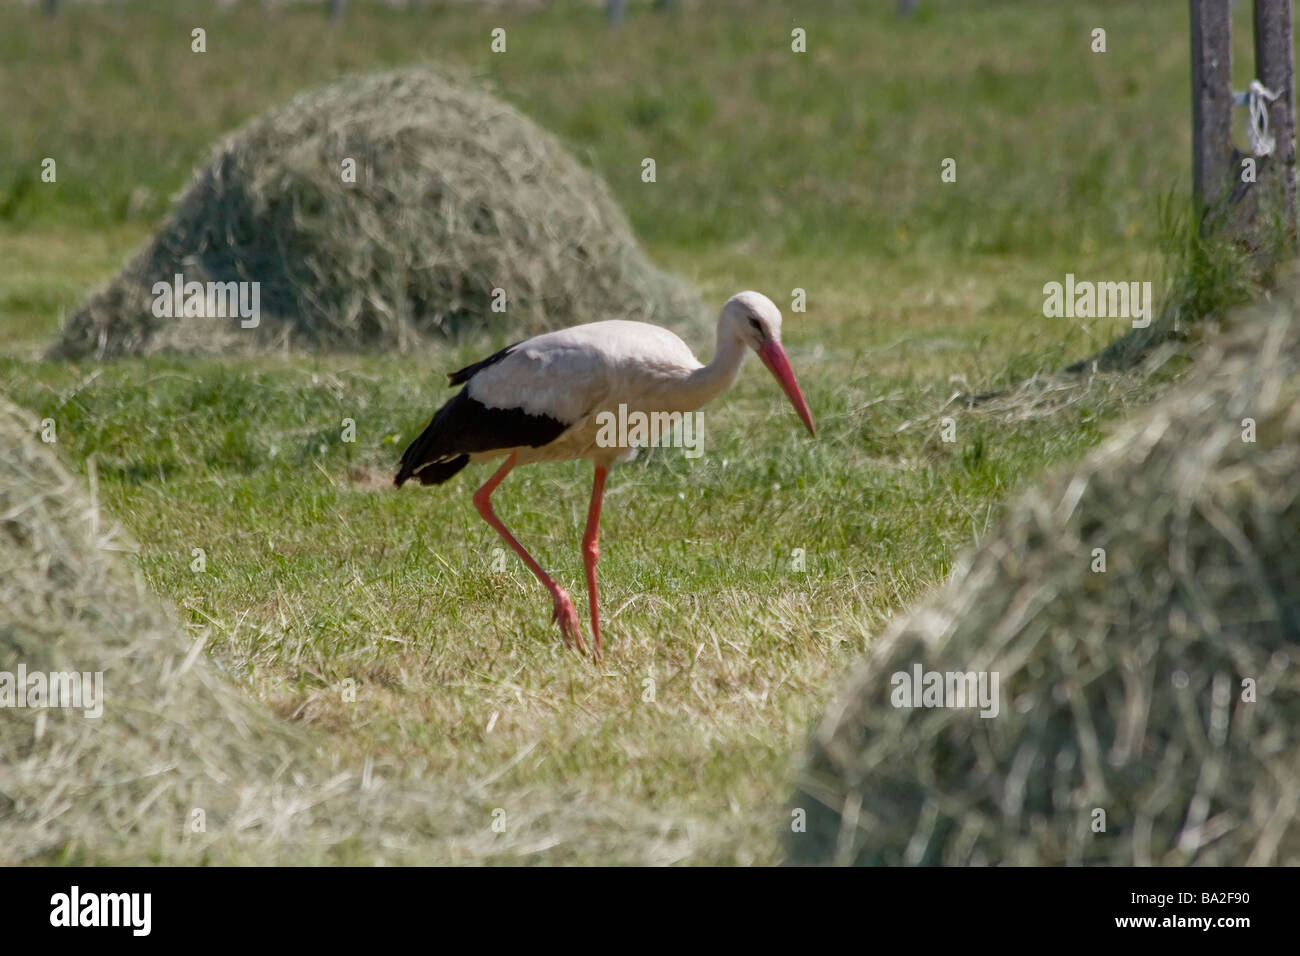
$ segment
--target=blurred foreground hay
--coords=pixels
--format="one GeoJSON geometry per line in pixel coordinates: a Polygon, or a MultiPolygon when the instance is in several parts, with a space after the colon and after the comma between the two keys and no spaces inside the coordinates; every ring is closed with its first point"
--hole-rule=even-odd
{"type": "Polygon", "coordinates": [[[591,862],[661,863],[687,858],[705,845],[725,845],[727,834],[669,819],[631,803],[550,788],[504,790],[487,781],[452,784],[428,769],[422,774],[380,761],[344,768],[312,732],[285,724],[220,679],[200,645],[185,634],[118,552],[130,549],[120,529],[101,515],[91,493],[59,463],[51,449],[35,437],[36,418],[0,398],[0,668],[13,681],[19,672],[103,672],[103,715],[91,718],[80,708],[0,706],[0,866],[23,862],[268,864],[272,863],[591,862]],[[502,833],[492,829],[497,809],[504,811],[502,833]]]}
{"type": "Polygon", "coordinates": [[[998,533],[960,562],[936,599],[896,620],[828,713],[811,740],[792,807],[807,810],[807,830],[789,836],[789,858],[796,863],[921,864],[1300,864],[1300,453],[1300,288],[1293,284],[1271,304],[1246,316],[1232,335],[1213,341],[1183,384],[1081,463],[1014,502],[998,533]],[[922,672],[990,672],[1000,679],[998,716],[981,718],[977,709],[894,707],[894,674],[922,672]],[[1243,441],[1244,419],[1254,420],[1255,442],[1243,441]]]}
{"type": "Polygon", "coordinates": [[[438,335],[484,330],[519,337],[583,322],[617,317],[653,321],[683,330],[701,320],[702,306],[693,291],[649,263],[601,179],[581,166],[552,136],[500,100],[427,71],[405,70],[347,79],[296,99],[254,121],[227,139],[196,176],[161,229],[120,275],[99,290],[68,320],[51,355],[64,358],[107,357],[158,352],[207,353],[292,347],[330,349],[410,349],[438,335]],[[172,283],[178,273],[188,282],[258,282],[261,316],[257,327],[243,327],[234,317],[156,317],[154,283],[172,283]],[[344,161],[355,160],[355,183],[344,180],[344,161]]]}
{"type": "Polygon", "coordinates": [[[32,434],[32,418],[0,399],[0,627],[0,659],[8,672],[104,672],[105,713],[94,719],[79,709],[0,708],[0,862],[10,863],[50,854],[76,861],[82,853],[111,856],[123,845],[142,840],[149,859],[171,858],[193,841],[187,833],[192,808],[202,808],[217,831],[255,827],[279,833],[302,807],[272,797],[274,781],[287,778],[298,743],[267,716],[240,701],[214,678],[205,661],[123,561],[106,553],[127,549],[119,527],[107,525],[79,483],[32,434]]]}

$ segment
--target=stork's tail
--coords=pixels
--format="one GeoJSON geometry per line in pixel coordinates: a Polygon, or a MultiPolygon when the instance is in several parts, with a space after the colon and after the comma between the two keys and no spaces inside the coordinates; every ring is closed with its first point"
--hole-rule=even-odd
{"type": "Polygon", "coordinates": [[[440,446],[444,446],[443,435],[443,417],[440,413],[406,449],[401,458],[398,471],[393,482],[399,488],[408,479],[415,477],[424,485],[440,484],[449,480],[469,463],[469,456],[463,453],[448,455],[440,446]]]}
{"type": "Polygon", "coordinates": [[[423,484],[439,484],[448,480],[468,464],[472,454],[508,450],[521,446],[540,447],[553,441],[568,428],[569,424],[545,414],[534,414],[517,407],[505,408],[490,407],[470,396],[466,386],[438,410],[428,425],[403,453],[394,483],[399,486],[414,476],[423,484]]]}
{"type": "Polygon", "coordinates": [[[469,463],[469,455],[460,455],[449,460],[430,463],[423,466],[413,467],[403,464],[394,480],[395,486],[400,487],[408,478],[415,477],[424,485],[442,484],[454,476],[469,463]]]}

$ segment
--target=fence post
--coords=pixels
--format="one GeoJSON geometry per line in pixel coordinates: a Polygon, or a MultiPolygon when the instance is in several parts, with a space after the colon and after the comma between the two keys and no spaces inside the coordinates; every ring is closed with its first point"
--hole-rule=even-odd
{"type": "Polygon", "coordinates": [[[1194,198],[1200,208],[1212,207],[1222,196],[1228,181],[1228,169],[1232,159],[1231,32],[1230,4],[1221,0],[1189,0],[1191,27],[1193,133],[1193,168],[1194,198]]]}
{"type": "Polygon", "coordinates": [[[1260,82],[1270,90],[1279,94],[1277,99],[1268,106],[1269,134],[1275,137],[1276,147],[1267,171],[1261,166],[1261,179],[1266,177],[1281,185],[1276,194],[1283,205],[1283,216],[1290,235],[1294,240],[1297,233],[1297,186],[1294,91],[1293,17],[1291,0],[1254,0],[1254,41],[1256,74],[1260,82]]]}

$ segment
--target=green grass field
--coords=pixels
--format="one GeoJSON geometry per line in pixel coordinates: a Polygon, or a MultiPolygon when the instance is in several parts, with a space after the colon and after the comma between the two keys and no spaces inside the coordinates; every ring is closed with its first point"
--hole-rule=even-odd
{"type": "MultiPolygon", "coordinates": [[[[1062,393],[965,412],[950,399],[1060,368],[1122,334],[1124,321],[1044,319],[1042,284],[1064,277],[1164,281],[1158,199],[1189,191],[1186,7],[1182,2],[930,3],[915,20],[897,20],[889,3],[720,3],[658,16],[635,6],[628,27],[611,33],[598,8],[560,3],[522,12],[455,5],[394,12],[355,2],[344,25],[332,28],[316,8],[265,11],[258,4],[134,3],[119,9],[71,8],[54,24],[13,5],[0,6],[0,330],[0,391],[57,425],[59,455],[78,472],[95,471],[100,499],[139,541],[139,565],[233,681],[289,719],[318,728],[340,762],[481,787],[498,807],[565,793],[639,806],[660,820],[672,854],[635,846],[578,861],[777,862],[792,763],[810,726],[884,620],[943,577],[958,553],[989,530],[1007,496],[1049,467],[1072,460],[1170,376],[1098,376],[1062,393]],[[158,359],[75,365],[39,361],[65,314],[142,241],[218,138],[268,106],[346,73],[427,61],[471,75],[551,130],[606,179],[654,259],[695,283],[714,306],[739,289],[760,288],[786,310],[786,341],[820,431],[810,440],[770,378],[751,362],[735,391],[706,411],[706,456],[695,462],[664,448],[613,472],[601,533],[606,665],[564,651],[544,593],[513,555],[496,571],[498,540],[469,502],[483,468],[438,489],[387,488],[399,452],[447,395],[441,375],[502,343],[470,340],[417,356],[272,357],[238,361],[158,359]],[[208,53],[189,52],[192,27],[208,29],[208,53]],[[508,53],[489,52],[489,31],[507,28],[508,53]],[[808,53],[790,52],[792,27],[807,29],[808,53]],[[40,161],[57,159],[58,183],[40,182],[40,161]],[[1092,28],[1107,29],[1107,53],[1089,51],[1092,28]],[[657,159],[658,182],[639,181],[644,156],[657,159]],[[788,311],[794,288],[807,290],[808,312],[788,311]],[[943,415],[956,418],[957,442],[940,440],[943,415]],[[940,182],[941,162],[957,159],[957,183],[940,182]],[[343,419],[356,420],[357,442],[341,442],[343,419]]],[[[495,496],[498,513],[578,600],[589,466],[572,463],[518,470],[495,496]]],[[[691,342],[707,361],[712,341],[691,342]]]]}

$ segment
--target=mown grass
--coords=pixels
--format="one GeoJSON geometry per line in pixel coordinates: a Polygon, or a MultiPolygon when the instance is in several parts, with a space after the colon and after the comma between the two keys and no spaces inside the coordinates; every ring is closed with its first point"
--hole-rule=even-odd
{"type": "MultiPolygon", "coordinates": [[[[348,763],[376,753],[422,772],[467,781],[485,777],[527,747],[530,755],[493,783],[494,798],[507,809],[539,787],[578,787],[592,799],[635,797],[674,821],[739,831],[736,841],[699,838],[724,859],[772,860],[788,758],[842,670],[862,653],[882,620],[946,571],[954,552],[986,531],[1006,493],[1042,468],[1089,445],[1118,404],[1103,389],[1065,414],[1025,422],[961,416],[957,444],[939,442],[934,417],[946,389],[899,377],[853,376],[849,365],[816,365],[796,352],[821,421],[817,442],[800,438],[796,421],[757,370],[706,419],[708,455],[693,464],[666,448],[616,472],[604,519],[602,574],[608,660],[602,669],[564,650],[549,622],[549,603],[513,556],[497,571],[497,540],[468,504],[473,478],[435,491],[382,489],[401,441],[421,423],[410,396],[431,391],[419,364],[357,359],[227,366],[220,363],[155,362],[47,371],[38,383],[11,361],[0,374],[0,387],[57,424],[64,457],[93,465],[107,510],[125,519],[140,544],[142,569],[197,631],[209,631],[213,656],[235,680],[287,716],[321,726],[348,763]],[[339,440],[347,416],[359,424],[355,446],[339,440]],[[205,572],[192,570],[196,547],[205,553],[205,572]]],[[[577,546],[589,474],[577,464],[521,470],[498,494],[498,510],[546,566],[579,595],[581,568],[577,546]]]]}
{"type": "MultiPolygon", "coordinates": [[[[354,3],[341,30],[310,10],[139,3],[110,10],[72,8],[54,25],[11,7],[0,8],[0,50],[11,80],[1,91],[0,310],[9,356],[0,360],[0,392],[56,423],[63,459],[97,478],[100,500],[133,531],[147,580],[176,605],[232,679],[289,718],[322,728],[341,762],[357,766],[369,756],[486,791],[501,806],[568,791],[652,808],[668,830],[691,835],[668,858],[768,863],[777,860],[790,761],[819,710],[884,620],[948,570],[956,553],[988,530],[1011,491],[1090,446],[1131,405],[1151,398],[1168,375],[1085,378],[1049,408],[962,409],[954,394],[1005,386],[1091,353],[1122,331],[1123,322],[1044,319],[1041,286],[1070,272],[1099,279],[1159,279],[1157,196],[1188,188],[1185,5],[1170,3],[944,3],[901,22],[886,4],[712,4],[665,17],[635,11],[629,28],[611,34],[597,10],[560,3],[535,12],[436,6],[401,13],[354,3]],[[264,108],[340,73],[427,60],[467,71],[558,133],[606,179],[656,259],[696,281],[711,301],[757,286],[788,307],[792,288],[808,290],[808,313],[787,313],[787,341],[820,430],[810,441],[757,362],[706,416],[706,455],[694,463],[665,448],[614,472],[602,528],[606,666],[564,652],[545,596],[513,555],[496,571],[499,543],[468,502],[479,472],[439,489],[386,488],[398,453],[444,396],[440,374],[501,343],[464,341],[424,356],[275,357],[235,362],[158,359],[93,366],[31,361],[66,310],[140,240],[217,137],[264,108]],[[45,155],[59,158],[57,186],[31,179],[45,155]],[[207,25],[209,54],[189,53],[189,29],[207,25]],[[790,54],[789,29],[808,29],[809,54],[790,54]],[[508,28],[508,54],[488,52],[491,27],[508,28]],[[1108,28],[1109,53],[1089,52],[1091,27],[1108,28]],[[639,182],[642,157],[657,158],[658,182],[639,182]],[[940,183],[940,161],[958,159],[958,183],[940,183]],[[956,442],[939,437],[944,415],[956,419],[956,442]],[[356,420],[357,442],[342,442],[343,419],[356,420]]],[[[573,463],[517,471],[495,497],[500,515],[575,597],[583,592],[578,546],[590,474],[573,463]]],[[[645,847],[631,847],[582,860],[646,859],[645,847]]]]}

